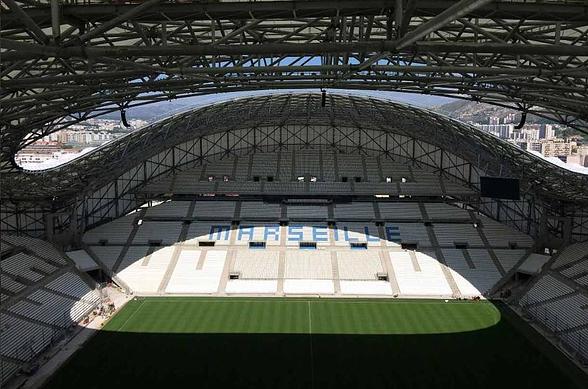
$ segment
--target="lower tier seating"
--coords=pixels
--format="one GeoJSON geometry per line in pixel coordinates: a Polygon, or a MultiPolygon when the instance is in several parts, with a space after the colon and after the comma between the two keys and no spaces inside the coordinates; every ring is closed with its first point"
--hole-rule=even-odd
{"type": "Polygon", "coordinates": [[[100,303],[100,293],[84,281],[65,255],[49,243],[35,238],[3,234],[2,239],[9,242],[15,254],[9,256],[1,260],[0,285],[2,292],[2,305],[0,309],[0,358],[2,356],[1,387],[13,376],[19,372],[24,365],[33,360],[62,336],[67,329],[78,324],[82,319],[100,303]]]}

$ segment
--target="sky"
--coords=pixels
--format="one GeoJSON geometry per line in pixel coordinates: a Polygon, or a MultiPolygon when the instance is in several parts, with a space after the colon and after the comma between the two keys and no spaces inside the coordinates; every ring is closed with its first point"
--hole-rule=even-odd
{"type": "MultiPolygon", "coordinates": [[[[209,104],[243,97],[285,93],[319,93],[318,89],[298,89],[294,90],[284,89],[282,90],[270,90],[254,91],[232,92],[191,97],[151,104],[139,107],[131,108],[127,110],[127,119],[157,120],[192,108],[209,104]]],[[[328,89],[326,93],[352,94],[350,95],[366,96],[397,101],[425,108],[429,108],[435,106],[449,103],[456,100],[451,98],[427,95],[397,92],[369,91],[332,89],[328,89]]],[[[107,117],[118,120],[119,116],[116,112],[107,117]]]]}

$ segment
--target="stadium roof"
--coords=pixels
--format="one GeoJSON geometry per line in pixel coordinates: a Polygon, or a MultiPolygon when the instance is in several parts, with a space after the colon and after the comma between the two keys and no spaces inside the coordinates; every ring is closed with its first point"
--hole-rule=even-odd
{"type": "Polygon", "coordinates": [[[292,93],[243,98],[202,107],[167,118],[105,145],[69,163],[46,171],[13,173],[6,175],[2,187],[2,198],[27,199],[67,198],[97,189],[142,161],[172,146],[201,136],[233,130],[276,126],[299,125],[330,126],[371,130],[388,131],[426,142],[448,151],[477,166],[490,175],[520,178],[523,192],[534,192],[543,198],[579,203],[588,203],[588,176],[572,172],[554,165],[474,127],[426,110],[399,103],[365,97],[328,94],[326,104],[322,107],[320,94],[303,94],[292,93]]]}
{"type": "Polygon", "coordinates": [[[423,0],[191,1],[148,0],[140,3],[111,4],[96,0],[71,0],[66,4],[56,1],[3,0],[0,44],[2,48],[0,104],[0,123],[2,127],[1,167],[5,170],[17,169],[12,157],[19,149],[50,133],[91,117],[136,105],[193,95],[231,91],[288,88],[321,88],[390,90],[456,97],[506,106],[548,118],[588,133],[588,6],[585,1],[423,0]]]}

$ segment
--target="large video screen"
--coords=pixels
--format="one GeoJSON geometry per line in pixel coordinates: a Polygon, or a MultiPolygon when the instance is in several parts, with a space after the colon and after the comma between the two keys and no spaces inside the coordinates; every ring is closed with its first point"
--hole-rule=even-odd
{"type": "Polygon", "coordinates": [[[501,199],[518,200],[520,199],[520,193],[519,180],[510,178],[488,177],[481,177],[481,196],[501,199]]]}

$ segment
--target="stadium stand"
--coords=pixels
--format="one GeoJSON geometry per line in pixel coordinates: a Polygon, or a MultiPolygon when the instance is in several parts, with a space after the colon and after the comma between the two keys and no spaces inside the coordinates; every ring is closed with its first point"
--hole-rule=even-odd
{"type": "Polygon", "coordinates": [[[350,204],[339,204],[335,205],[334,210],[334,215],[336,219],[345,220],[353,220],[357,219],[362,220],[370,220],[375,218],[374,210],[372,202],[358,202],[350,204]]]}
{"type": "Polygon", "coordinates": [[[333,281],[329,280],[309,279],[286,279],[284,282],[284,293],[289,294],[295,295],[304,294],[324,294],[328,295],[330,294],[334,294],[335,290],[333,281]]]}
{"type": "Polygon", "coordinates": [[[588,330],[588,290],[582,278],[588,269],[588,243],[584,242],[567,246],[557,254],[551,263],[548,262],[539,276],[531,280],[530,285],[519,300],[519,304],[525,313],[550,332],[583,363],[588,363],[588,330]]]}
{"type": "Polygon", "coordinates": [[[488,218],[485,217],[481,218],[483,225],[482,230],[491,247],[510,247],[514,245],[517,247],[528,248],[533,245],[533,240],[527,235],[521,233],[509,227],[488,218]]]}
{"type": "Polygon", "coordinates": [[[185,167],[169,176],[159,178],[138,189],[138,193],[172,193],[177,195],[206,193],[211,194],[267,194],[276,195],[309,194],[347,195],[351,194],[366,195],[381,194],[431,196],[442,194],[454,194],[466,195],[475,193],[472,189],[447,179],[441,180],[439,176],[427,170],[427,166],[411,166],[408,161],[396,161],[380,157],[366,158],[360,155],[318,149],[316,150],[301,150],[296,152],[258,153],[247,156],[224,158],[217,162],[199,166],[185,167]]]}
{"type": "Polygon", "coordinates": [[[385,273],[377,251],[369,251],[365,250],[360,252],[341,252],[337,254],[338,267],[340,280],[376,280],[378,273],[385,273]]]}
{"type": "Polygon", "coordinates": [[[289,219],[294,220],[303,220],[324,219],[328,219],[328,212],[327,208],[323,206],[303,205],[289,205],[287,208],[287,215],[289,219]]]}
{"type": "Polygon", "coordinates": [[[379,211],[383,219],[390,220],[422,220],[422,215],[418,203],[400,203],[386,202],[378,203],[379,211]]]}
{"type": "Polygon", "coordinates": [[[129,237],[134,228],[134,221],[137,215],[128,215],[90,230],[85,233],[83,239],[86,244],[94,244],[99,243],[102,241],[112,244],[126,244],[129,237]]]}
{"type": "Polygon", "coordinates": [[[160,242],[163,244],[173,244],[178,241],[179,235],[182,228],[182,224],[178,222],[164,222],[144,221],[138,228],[133,239],[132,244],[149,244],[149,242],[160,242]]]}
{"type": "Polygon", "coordinates": [[[255,279],[259,280],[268,279],[278,279],[279,252],[275,251],[258,251],[250,250],[248,251],[238,251],[233,265],[232,272],[238,273],[241,279],[255,279]]]}
{"type": "MultiPolygon", "coordinates": [[[[140,293],[278,293],[318,293],[322,290],[337,294],[372,295],[379,291],[386,295],[393,293],[403,296],[453,296],[471,297],[486,295],[528,252],[531,239],[522,234],[516,235],[506,226],[485,221],[476,229],[473,222],[480,217],[454,205],[422,202],[360,201],[315,205],[304,202],[270,203],[248,199],[232,201],[210,199],[206,201],[169,201],[146,209],[140,226],[130,221],[138,218],[137,214],[127,216],[124,223],[115,222],[115,226],[127,226],[123,233],[134,239],[117,244],[110,243],[111,233],[105,225],[89,231],[84,236],[88,249],[102,266],[112,271],[133,290],[140,293]],[[208,256],[223,252],[223,257],[208,274],[208,260],[199,259],[200,250],[208,256]],[[518,238],[519,245],[513,246],[496,237],[518,238]],[[380,250],[391,258],[390,263],[381,260],[380,250]],[[492,231],[485,242],[484,231],[489,225],[492,231]],[[191,260],[203,268],[190,267],[191,260]],[[395,278],[386,282],[377,277],[395,278]],[[230,273],[239,279],[228,279],[230,273]],[[187,269],[183,276],[178,269],[187,269]],[[278,225],[282,221],[288,221],[287,225],[278,225]],[[377,220],[386,220],[379,226],[377,220]]],[[[578,266],[571,269],[578,280],[584,281],[584,267],[578,266]]],[[[410,170],[401,173],[410,178],[410,170]]]]}
{"type": "Polygon", "coordinates": [[[273,294],[277,293],[278,285],[278,281],[274,280],[229,280],[224,291],[228,294],[273,294]]]}
{"type": "Polygon", "coordinates": [[[341,294],[350,295],[383,295],[388,296],[393,294],[391,286],[388,282],[382,281],[349,281],[342,280],[340,283],[341,294]]]}
{"type": "Polygon", "coordinates": [[[294,251],[286,251],[285,279],[332,279],[332,270],[331,257],[328,252],[320,251],[315,252],[307,251],[302,251],[298,252],[294,251]]]}
{"type": "Polygon", "coordinates": [[[467,210],[453,206],[448,204],[440,203],[425,203],[424,207],[429,220],[432,221],[462,221],[467,222],[471,220],[470,216],[467,210]]]}
{"type": "Polygon", "coordinates": [[[145,218],[155,217],[170,218],[179,218],[186,217],[191,203],[188,201],[168,201],[161,204],[147,208],[147,210],[145,214],[145,218]]]}
{"type": "Polygon", "coordinates": [[[442,249],[443,255],[448,266],[453,270],[452,274],[457,284],[462,296],[476,296],[487,293],[492,286],[500,280],[501,274],[495,266],[487,250],[477,249],[462,250],[458,249],[442,249]]]}
{"type": "Polygon", "coordinates": [[[270,204],[259,201],[245,201],[241,203],[240,218],[246,220],[254,220],[258,219],[273,220],[278,220],[280,216],[280,205],[275,203],[270,204]]]}
{"type": "Polygon", "coordinates": [[[157,292],[166,271],[171,261],[174,248],[173,246],[159,247],[155,247],[154,251],[150,252],[152,248],[148,246],[133,246],[128,248],[125,256],[119,266],[119,275],[136,293],[153,293],[157,292]]]}
{"type": "Polygon", "coordinates": [[[98,258],[99,260],[107,269],[112,270],[121,253],[123,249],[123,246],[88,246],[89,250],[95,254],[93,258],[98,258]]]}
{"type": "Polygon", "coordinates": [[[194,209],[192,216],[199,219],[210,220],[232,220],[235,214],[235,210],[236,202],[232,201],[216,201],[212,203],[208,201],[196,201],[194,209]]]}
{"type": "Polygon", "coordinates": [[[87,316],[100,302],[100,293],[92,286],[83,280],[73,265],[67,258],[48,242],[30,237],[2,234],[2,247],[10,247],[10,251],[5,250],[0,264],[0,288],[2,292],[2,304],[0,308],[0,355],[2,359],[2,382],[5,382],[57,341],[61,339],[68,330],[87,316]]]}
{"type": "Polygon", "coordinates": [[[268,246],[276,246],[280,245],[280,234],[281,228],[278,223],[254,223],[242,222],[239,226],[235,228],[235,239],[234,244],[238,246],[248,246],[250,242],[263,242],[268,246]]]}
{"type": "Polygon", "coordinates": [[[403,295],[410,296],[445,297],[452,297],[452,291],[445,278],[439,263],[432,252],[394,252],[389,255],[400,290],[403,295]]]}
{"type": "Polygon", "coordinates": [[[178,293],[207,294],[216,293],[218,290],[227,255],[227,251],[210,251],[202,253],[201,251],[182,250],[179,255],[178,261],[166,287],[165,292],[174,294],[178,293]]]}
{"type": "Polygon", "coordinates": [[[498,261],[501,265],[505,271],[510,271],[521,259],[527,252],[526,250],[522,249],[492,249],[498,261]]]}
{"type": "Polygon", "coordinates": [[[385,228],[387,238],[387,244],[391,246],[398,246],[400,242],[405,243],[413,243],[418,245],[418,247],[432,247],[427,230],[424,224],[420,223],[386,223],[385,228]]]}
{"type": "Polygon", "coordinates": [[[470,247],[483,247],[485,246],[480,237],[478,230],[472,226],[474,224],[453,224],[435,223],[433,227],[437,240],[440,246],[447,247],[455,246],[456,243],[466,243],[470,247]]]}

